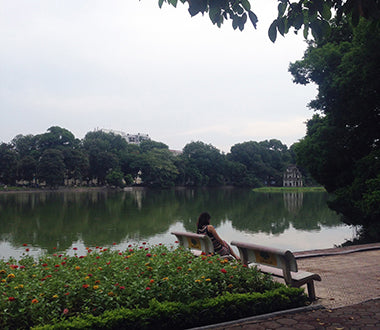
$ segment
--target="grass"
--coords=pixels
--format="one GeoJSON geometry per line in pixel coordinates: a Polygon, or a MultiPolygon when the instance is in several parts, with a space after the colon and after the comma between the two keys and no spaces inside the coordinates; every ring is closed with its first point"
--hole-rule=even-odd
{"type": "Polygon", "coordinates": [[[323,187],[262,187],[260,188],[256,188],[252,190],[256,192],[269,193],[274,193],[293,192],[326,192],[325,188],[323,187]]]}

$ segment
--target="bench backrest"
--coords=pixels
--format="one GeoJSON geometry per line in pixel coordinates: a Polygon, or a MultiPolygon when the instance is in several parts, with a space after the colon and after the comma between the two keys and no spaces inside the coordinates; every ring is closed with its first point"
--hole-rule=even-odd
{"type": "Polygon", "coordinates": [[[186,248],[188,248],[192,250],[198,250],[203,252],[207,254],[213,254],[214,250],[212,242],[210,238],[206,235],[197,234],[188,232],[172,232],[170,233],[176,236],[178,240],[180,245],[186,248]]]}
{"type": "Polygon", "coordinates": [[[287,283],[291,283],[291,276],[290,272],[298,272],[297,264],[296,260],[293,254],[288,250],[283,250],[249,243],[245,243],[233,241],[232,240],[231,244],[237,247],[239,251],[242,262],[246,265],[252,264],[258,264],[278,268],[283,270],[283,274],[284,278],[287,283]]]}

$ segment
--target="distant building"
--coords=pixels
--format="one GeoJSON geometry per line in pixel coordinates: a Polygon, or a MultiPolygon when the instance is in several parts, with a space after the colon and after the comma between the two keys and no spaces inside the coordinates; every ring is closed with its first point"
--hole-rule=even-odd
{"type": "Polygon", "coordinates": [[[148,134],[141,134],[139,133],[135,134],[131,134],[120,131],[109,129],[100,129],[100,131],[107,133],[111,133],[113,134],[122,136],[127,142],[127,143],[140,145],[139,144],[143,141],[146,140],[150,140],[150,138],[148,134]]]}
{"type": "Polygon", "coordinates": [[[294,165],[290,165],[286,170],[283,175],[283,186],[286,187],[302,187],[303,185],[303,180],[302,175],[298,168],[294,165]]]}
{"type": "Polygon", "coordinates": [[[181,150],[177,150],[169,149],[169,150],[174,156],[178,156],[182,154],[184,152],[181,150]]]}

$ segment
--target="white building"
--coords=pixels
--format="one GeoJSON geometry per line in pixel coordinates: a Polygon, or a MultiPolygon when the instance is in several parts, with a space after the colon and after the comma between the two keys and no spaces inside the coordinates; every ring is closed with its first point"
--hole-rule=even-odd
{"type": "Polygon", "coordinates": [[[283,175],[283,186],[286,187],[301,187],[303,186],[303,182],[302,175],[298,168],[294,165],[292,165],[288,167],[283,175]]]}
{"type": "Polygon", "coordinates": [[[148,134],[140,134],[142,133],[132,134],[126,133],[122,131],[120,131],[109,129],[100,129],[100,131],[107,133],[111,133],[113,134],[122,136],[127,142],[127,143],[140,145],[139,144],[143,141],[146,140],[150,140],[150,138],[148,134]]]}

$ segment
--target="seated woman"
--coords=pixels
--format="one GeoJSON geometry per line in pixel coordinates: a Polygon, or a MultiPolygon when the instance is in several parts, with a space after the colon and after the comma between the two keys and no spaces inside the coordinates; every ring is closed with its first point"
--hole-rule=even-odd
{"type": "Polygon", "coordinates": [[[197,223],[197,234],[201,234],[209,236],[213,244],[214,250],[217,253],[223,256],[228,255],[232,255],[235,259],[240,260],[240,259],[226,242],[220,238],[215,229],[210,223],[211,216],[206,212],[200,214],[197,223]]]}

